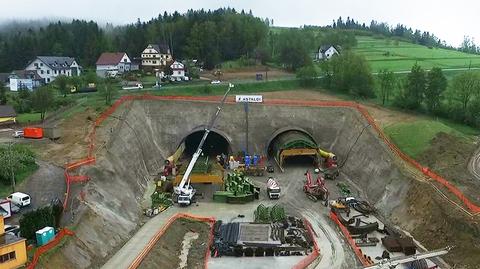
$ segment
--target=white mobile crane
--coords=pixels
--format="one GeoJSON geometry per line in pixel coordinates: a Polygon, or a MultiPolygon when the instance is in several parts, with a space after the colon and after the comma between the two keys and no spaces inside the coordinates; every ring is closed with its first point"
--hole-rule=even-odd
{"type": "Polygon", "coordinates": [[[408,263],[410,262],[415,263],[413,262],[420,263],[415,267],[410,268],[427,268],[426,265],[421,265],[420,261],[425,259],[432,258],[447,254],[453,247],[446,247],[441,249],[440,249],[412,255],[408,256],[392,258],[393,259],[385,259],[371,266],[363,267],[365,269],[392,269],[397,268],[398,265],[408,263]]]}
{"type": "Polygon", "coordinates": [[[220,104],[217,108],[217,110],[212,119],[209,125],[205,128],[205,132],[184,174],[180,183],[177,187],[174,187],[174,192],[177,196],[177,201],[179,205],[183,206],[187,206],[191,204],[196,191],[190,183],[190,175],[195,164],[202,152],[202,148],[212,128],[213,128],[217,118],[226,100],[228,94],[231,89],[235,86],[230,83],[228,88],[223,97],[220,104]]]}

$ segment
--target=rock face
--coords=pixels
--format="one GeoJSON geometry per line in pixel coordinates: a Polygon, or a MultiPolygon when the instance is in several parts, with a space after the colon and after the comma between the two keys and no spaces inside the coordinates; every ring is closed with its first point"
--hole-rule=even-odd
{"type": "MultiPolygon", "coordinates": [[[[163,160],[172,154],[189,134],[202,129],[207,125],[216,109],[216,104],[210,103],[171,101],[133,101],[122,106],[97,131],[97,162],[95,166],[87,167],[83,171],[93,179],[83,186],[84,202],[73,201],[77,239],[68,241],[59,253],[62,257],[60,264],[81,268],[98,267],[123,244],[138,227],[141,219],[141,202],[148,180],[159,172],[163,165],[163,160]]],[[[397,168],[395,159],[391,152],[358,112],[347,108],[283,107],[279,106],[251,105],[249,109],[249,148],[256,153],[265,154],[270,142],[280,133],[290,130],[299,130],[310,134],[320,147],[335,152],[343,165],[342,170],[362,192],[370,202],[374,203],[385,218],[390,219],[391,214],[398,208],[408,208],[406,197],[413,182],[397,168]]],[[[229,142],[232,153],[245,149],[245,114],[243,105],[230,105],[225,105],[214,130],[229,142]]],[[[403,219],[391,218],[401,225],[403,219]]]]}

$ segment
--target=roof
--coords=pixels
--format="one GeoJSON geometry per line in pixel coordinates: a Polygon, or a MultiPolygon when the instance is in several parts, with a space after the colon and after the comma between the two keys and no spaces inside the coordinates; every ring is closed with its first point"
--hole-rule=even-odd
{"type": "Polygon", "coordinates": [[[170,50],[168,45],[164,44],[151,44],[147,45],[150,46],[158,52],[164,54],[170,54],[170,50]]]}
{"type": "Polygon", "coordinates": [[[126,53],[124,52],[115,52],[111,53],[109,52],[105,52],[101,54],[96,63],[96,65],[116,65],[120,63],[123,57],[126,53]]]}
{"type": "Polygon", "coordinates": [[[8,105],[0,105],[0,117],[16,117],[17,115],[17,114],[12,106],[8,105]]]}
{"type": "Polygon", "coordinates": [[[26,194],[21,192],[16,192],[10,195],[15,196],[17,196],[22,198],[26,197],[30,197],[26,194]]]}
{"type": "Polygon", "coordinates": [[[66,69],[70,68],[70,67],[75,60],[75,59],[71,57],[53,56],[37,56],[37,59],[41,60],[44,63],[52,69],[57,70],[66,69]]]}
{"type": "Polygon", "coordinates": [[[9,76],[10,79],[13,76],[15,76],[20,79],[30,79],[39,80],[43,80],[40,76],[37,71],[33,70],[14,70],[9,76]]]}
{"type": "Polygon", "coordinates": [[[331,45],[323,45],[319,47],[319,51],[322,53],[325,53],[328,49],[332,47],[337,50],[335,46],[331,45]]]}
{"type": "Polygon", "coordinates": [[[20,241],[25,241],[25,239],[8,233],[6,233],[1,235],[0,236],[0,246],[4,246],[16,243],[20,241]]]}

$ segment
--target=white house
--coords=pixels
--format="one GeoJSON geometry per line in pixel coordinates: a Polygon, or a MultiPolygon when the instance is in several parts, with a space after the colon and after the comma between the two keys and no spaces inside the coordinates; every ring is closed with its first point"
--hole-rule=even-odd
{"type": "Polygon", "coordinates": [[[142,61],[142,69],[145,71],[160,71],[166,67],[168,63],[169,63],[173,60],[170,50],[170,48],[166,45],[149,44],[143,51],[141,55],[142,61]]]}
{"type": "Polygon", "coordinates": [[[9,87],[11,91],[17,91],[21,89],[26,89],[32,91],[37,88],[44,84],[44,79],[38,75],[37,71],[21,70],[16,70],[11,73],[9,77],[9,87]]]}
{"type": "Polygon", "coordinates": [[[170,68],[172,69],[172,75],[170,76],[171,80],[176,81],[180,81],[185,80],[185,66],[181,62],[175,61],[171,64],[170,68]]]}
{"type": "Polygon", "coordinates": [[[38,74],[47,84],[55,80],[55,78],[61,75],[68,76],[79,76],[81,73],[81,68],[75,60],[75,59],[70,57],[48,56],[36,56],[38,57],[28,64],[25,70],[30,71],[37,71],[38,74]]]}
{"type": "Polygon", "coordinates": [[[118,74],[122,74],[131,70],[131,64],[132,64],[131,60],[125,52],[105,53],[102,53],[96,63],[96,72],[98,76],[102,77],[111,76],[115,76],[118,74]]]}
{"type": "Polygon", "coordinates": [[[324,45],[319,47],[318,52],[316,55],[316,60],[326,60],[331,59],[334,55],[338,55],[339,53],[339,51],[332,45],[324,45]]]}

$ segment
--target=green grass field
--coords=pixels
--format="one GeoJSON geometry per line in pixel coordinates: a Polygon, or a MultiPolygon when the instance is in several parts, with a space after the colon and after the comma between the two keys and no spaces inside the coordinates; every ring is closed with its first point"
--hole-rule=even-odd
{"type": "Polygon", "coordinates": [[[479,135],[479,130],[467,126],[444,121],[438,121],[431,119],[433,120],[421,120],[410,122],[398,123],[384,127],[384,131],[401,150],[410,156],[414,158],[426,150],[429,146],[431,141],[439,132],[443,132],[467,139],[473,139],[473,136],[479,135]]]}
{"type": "Polygon", "coordinates": [[[480,55],[469,54],[457,51],[437,48],[430,48],[420,45],[401,41],[397,41],[384,38],[376,38],[365,36],[357,36],[357,46],[354,50],[358,53],[365,56],[369,62],[374,73],[385,68],[391,71],[404,71],[409,70],[416,62],[424,68],[429,70],[433,67],[440,67],[444,69],[455,68],[480,68],[480,55]]]}
{"type": "Polygon", "coordinates": [[[21,124],[25,123],[34,122],[39,122],[40,120],[40,113],[22,113],[17,116],[17,121],[21,123],[21,124]]]}

